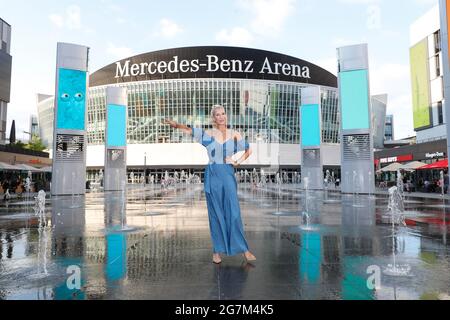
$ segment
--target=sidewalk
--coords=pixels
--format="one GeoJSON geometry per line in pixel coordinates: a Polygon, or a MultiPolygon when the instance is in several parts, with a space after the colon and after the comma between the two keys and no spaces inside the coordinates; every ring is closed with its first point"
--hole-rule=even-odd
{"type": "MultiPolygon", "coordinates": [[[[439,193],[412,192],[411,193],[405,192],[404,193],[405,198],[420,198],[437,199],[441,199],[450,200],[450,195],[448,194],[443,196],[439,193]]],[[[286,186],[280,187],[280,191],[288,192],[291,191],[305,191],[298,185],[292,185],[292,187],[288,188],[286,186]]],[[[388,189],[384,189],[376,188],[374,195],[378,195],[387,196],[390,195],[388,189]]],[[[340,193],[340,187],[334,187],[330,189],[329,188],[328,192],[333,193],[340,193]]],[[[278,187],[275,185],[267,185],[266,188],[272,191],[278,191],[278,187]]]]}
{"type": "MultiPolygon", "coordinates": [[[[439,193],[429,193],[419,192],[415,192],[407,193],[409,192],[404,192],[404,196],[407,197],[425,198],[436,199],[441,199],[450,200],[450,195],[448,194],[447,194],[443,196],[439,193]]],[[[378,187],[374,194],[381,195],[389,195],[389,193],[387,189],[378,189],[378,187]]]]}

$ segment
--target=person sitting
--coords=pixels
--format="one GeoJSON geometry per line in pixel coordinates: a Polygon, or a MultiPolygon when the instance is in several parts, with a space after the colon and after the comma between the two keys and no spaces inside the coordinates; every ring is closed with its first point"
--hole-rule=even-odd
{"type": "Polygon", "coordinates": [[[448,191],[449,181],[449,177],[448,173],[445,173],[444,178],[444,193],[446,194],[448,191]]]}
{"type": "Polygon", "coordinates": [[[404,189],[406,192],[411,193],[410,186],[410,184],[408,180],[407,179],[405,184],[404,182],[404,189]]]}
{"type": "Polygon", "coordinates": [[[425,192],[430,192],[431,190],[431,185],[429,181],[427,180],[424,181],[424,186],[425,192]]]}
{"type": "Polygon", "coordinates": [[[11,196],[9,192],[9,189],[6,189],[6,193],[5,191],[3,199],[5,201],[7,201],[11,199],[11,196]]]}

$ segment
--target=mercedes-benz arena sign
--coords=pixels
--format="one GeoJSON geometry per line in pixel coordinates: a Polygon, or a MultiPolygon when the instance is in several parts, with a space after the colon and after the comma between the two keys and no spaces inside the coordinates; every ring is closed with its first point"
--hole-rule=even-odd
{"type": "Polygon", "coordinates": [[[231,78],[273,80],[294,82],[332,87],[337,87],[337,78],[331,73],[309,62],[290,56],[272,52],[254,49],[234,47],[227,47],[207,46],[205,47],[191,47],[168,49],[143,54],[121,60],[111,64],[93,73],[90,78],[90,87],[129,82],[152,80],[206,78],[231,78]]]}

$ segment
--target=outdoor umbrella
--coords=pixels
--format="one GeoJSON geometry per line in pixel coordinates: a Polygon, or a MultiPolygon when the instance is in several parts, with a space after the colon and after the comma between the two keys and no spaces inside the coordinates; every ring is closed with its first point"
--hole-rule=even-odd
{"type": "Polygon", "coordinates": [[[52,172],[52,166],[48,166],[46,167],[40,168],[40,171],[45,172],[52,172]]]}
{"type": "Polygon", "coordinates": [[[421,169],[419,170],[432,169],[443,169],[448,168],[448,159],[444,159],[446,160],[441,160],[431,164],[424,166],[418,169],[421,169]]]}
{"type": "Polygon", "coordinates": [[[0,169],[3,170],[14,170],[18,171],[21,169],[17,167],[3,162],[0,162],[0,169]]]}
{"type": "Polygon", "coordinates": [[[10,131],[10,136],[9,138],[10,144],[15,144],[16,142],[16,133],[15,124],[15,120],[13,120],[12,123],[10,131]]]}
{"type": "Polygon", "coordinates": [[[427,165],[427,164],[424,163],[419,161],[414,161],[406,164],[402,165],[401,169],[412,171],[423,167],[427,165]]]}
{"type": "Polygon", "coordinates": [[[401,164],[396,162],[397,163],[393,163],[379,170],[379,172],[391,172],[396,171],[403,168],[401,164]]]}
{"type": "Polygon", "coordinates": [[[25,164],[17,164],[16,167],[20,169],[19,170],[23,171],[40,172],[41,172],[41,170],[29,165],[25,164]]]}

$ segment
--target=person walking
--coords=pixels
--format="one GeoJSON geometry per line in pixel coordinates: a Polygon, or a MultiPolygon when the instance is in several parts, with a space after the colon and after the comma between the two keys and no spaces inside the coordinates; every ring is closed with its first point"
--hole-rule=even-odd
{"type": "Polygon", "coordinates": [[[220,105],[214,105],[211,111],[212,130],[206,130],[199,128],[192,128],[168,119],[163,122],[168,124],[173,128],[180,129],[184,132],[193,136],[195,140],[203,145],[208,152],[209,162],[204,173],[204,188],[208,211],[210,229],[213,246],[213,263],[218,264],[222,263],[221,254],[231,256],[242,254],[247,261],[255,261],[256,257],[250,252],[244,233],[239,202],[237,192],[237,184],[234,168],[237,167],[251,155],[251,150],[249,145],[242,137],[238,131],[227,129],[227,117],[224,107],[220,105]],[[239,160],[233,160],[233,156],[240,151],[246,151],[239,160]]]}

